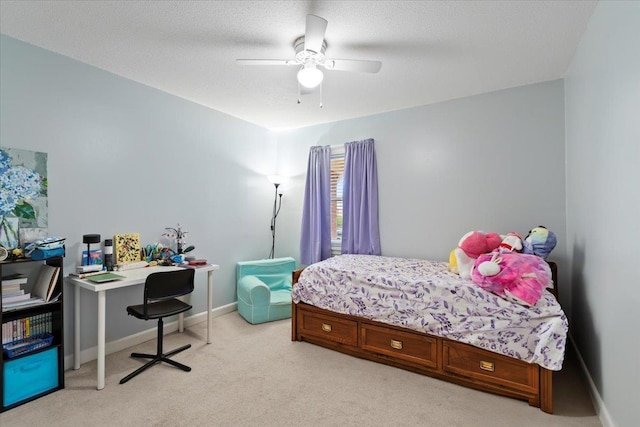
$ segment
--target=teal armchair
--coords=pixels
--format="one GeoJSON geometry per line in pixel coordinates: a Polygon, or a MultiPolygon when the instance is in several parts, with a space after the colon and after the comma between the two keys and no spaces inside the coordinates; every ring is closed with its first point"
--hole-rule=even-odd
{"type": "Polygon", "coordinates": [[[291,317],[291,303],[292,273],[296,268],[296,261],[290,257],[280,258],[238,262],[236,271],[237,287],[237,302],[239,314],[250,323],[257,324],[291,317]]]}

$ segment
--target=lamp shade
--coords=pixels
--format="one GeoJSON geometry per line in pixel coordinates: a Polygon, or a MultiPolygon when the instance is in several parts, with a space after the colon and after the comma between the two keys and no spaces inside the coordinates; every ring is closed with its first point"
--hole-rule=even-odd
{"type": "Polygon", "coordinates": [[[91,244],[100,243],[101,239],[101,238],[100,234],[86,234],[84,235],[83,236],[83,243],[86,244],[91,244]]]}
{"type": "Polygon", "coordinates": [[[277,175],[270,175],[267,177],[270,182],[275,185],[281,185],[283,180],[281,176],[277,175]]]}
{"type": "Polygon", "coordinates": [[[308,66],[306,65],[297,73],[297,79],[301,85],[307,88],[314,88],[321,84],[323,80],[323,73],[313,65],[308,66]]]}

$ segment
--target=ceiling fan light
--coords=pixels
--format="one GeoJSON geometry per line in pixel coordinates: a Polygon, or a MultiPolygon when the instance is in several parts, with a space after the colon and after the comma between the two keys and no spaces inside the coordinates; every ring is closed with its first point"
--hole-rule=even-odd
{"type": "Polygon", "coordinates": [[[307,88],[314,88],[321,84],[323,80],[323,75],[322,71],[318,69],[314,66],[306,66],[300,69],[297,75],[298,82],[303,86],[307,88]]]}

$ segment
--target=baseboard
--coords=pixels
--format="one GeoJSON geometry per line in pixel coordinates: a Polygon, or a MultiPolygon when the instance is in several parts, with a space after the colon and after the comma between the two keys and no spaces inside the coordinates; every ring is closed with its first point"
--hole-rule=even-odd
{"type": "MultiPolygon", "coordinates": [[[[106,343],[105,353],[108,355],[156,338],[157,331],[155,327],[144,331],[106,343]]],[[[85,363],[97,359],[97,346],[89,348],[80,351],[80,364],[85,363]]],[[[206,311],[184,318],[184,326],[188,327],[202,322],[206,322],[207,318],[207,313],[206,311]]],[[[237,303],[236,302],[212,309],[212,315],[214,318],[237,310],[237,303]]],[[[178,330],[178,319],[164,324],[164,335],[169,334],[178,330]]],[[[73,354],[65,356],[64,362],[65,370],[72,369],[74,364],[73,358],[73,354]]]]}
{"type": "Polygon", "coordinates": [[[601,397],[593,380],[572,336],[569,333],[569,338],[576,355],[584,376],[587,382],[588,390],[590,396],[595,410],[603,426],[604,427],[617,427],[606,407],[604,402],[601,397]]]}

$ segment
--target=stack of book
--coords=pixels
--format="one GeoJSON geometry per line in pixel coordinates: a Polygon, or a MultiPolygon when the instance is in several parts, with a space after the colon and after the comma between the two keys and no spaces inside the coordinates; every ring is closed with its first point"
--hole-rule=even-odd
{"type": "Polygon", "coordinates": [[[56,287],[60,271],[60,267],[50,266],[46,264],[42,264],[38,272],[30,292],[25,292],[24,288],[29,286],[28,279],[20,274],[15,277],[10,277],[2,278],[2,310],[6,310],[51,301],[54,297],[53,293],[56,287]]]}
{"type": "Polygon", "coordinates": [[[7,304],[28,300],[30,299],[30,293],[27,292],[21,287],[27,283],[27,277],[21,274],[10,275],[2,277],[2,286],[1,290],[2,294],[2,304],[3,308],[7,304]]]}

